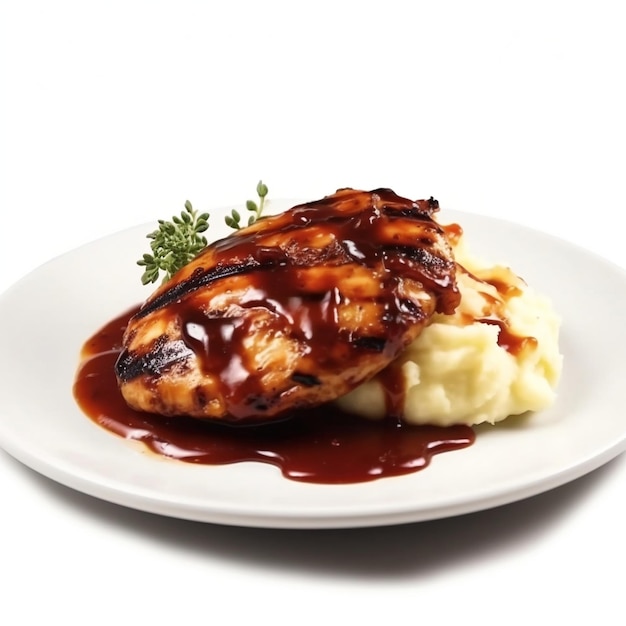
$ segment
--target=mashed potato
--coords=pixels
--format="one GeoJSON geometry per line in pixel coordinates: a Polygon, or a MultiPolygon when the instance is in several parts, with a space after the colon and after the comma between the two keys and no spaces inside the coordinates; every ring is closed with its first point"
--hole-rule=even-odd
{"type": "MultiPolygon", "coordinates": [[[[404,384],[404,418],[408,423],[437,425],[495,423],[509,416],[546,408],[553,403],[562,361],[558,344],[560,320],[547,299],[537,293],[507,267],[489,265],[470,256],[465,249],[462,237],[458,234],[453,239],[458,266],[457,279],[462,296],[461,303],[454,315],[435,315],[431,323],[391,367],[397,368],[404,384]]],[[[388,377],[378,376],[337,401],[345,410],[370,418],[383,418],[387,413],[385,388],[382,381],[388,377]]]]}

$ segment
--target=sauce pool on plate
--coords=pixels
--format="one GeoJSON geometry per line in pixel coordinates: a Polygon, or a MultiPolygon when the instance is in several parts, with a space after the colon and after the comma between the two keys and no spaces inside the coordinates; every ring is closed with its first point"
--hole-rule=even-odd
{"type": "Polygon", "coordinates": [[[229,426],[194,418],[168,417],[135,411],[128,406],[119,392],[114,367],[121,350],[123,332],[130,317],[136,312],[137,307],[113,319],[86,341],[74,386],[74,395],[83,412],[99,426],[121,437],[141,442],[153,453],[183,462],[208,465],[222,465],[243,462],[261,462],[276,466],[286,478],[297,481],[324,484],[342,484],[366,482],[381,478],[408,474],[425,469],[435,454],[464,448],[474,443],[475,435],[471,427],[462,425],[448,427],[418,426],[409,425],[391,417],[382,421],[372,421],[348,414],[331,404],[296,413],[281,421],[263,425],[247,426],[229,426]]]}

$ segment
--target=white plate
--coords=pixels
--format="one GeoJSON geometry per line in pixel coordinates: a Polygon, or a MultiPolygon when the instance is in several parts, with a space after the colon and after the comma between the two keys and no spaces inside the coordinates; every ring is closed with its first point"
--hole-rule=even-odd
{"type": "MultiPolygon", "coordinates": [[[[443,210],[442,220],[462,223],[473,253],[493,261],[506,261],[536,289],[550,296],[563,319],[561,346],[565,360],[558,401],[551,410],[479,431],[476,443],[468,449],[437,455],[429,468],[415,474],[352,485],[318,485],[287,481],[273,466],[249,463],[218,467],[192,465],[156,457],[98,427],[79,411],[71,392],[80,350],[84,340],[110,319],[145,298],[149,292],[139,284],[140,269],[134,264],[149,244],[145,236],[155,224],[143,225],[95,242],[55,259],[25,277],[0,297],[0,322],[4,330],[0,360],[0,445],[17,459],[49,478],[87,494],[133,508],[180,518],[235,525],[283,528],[358,527],[419,521],[466,513],[515,501],[550,489],[577,478],[612,459],[626,448],[626,412],[622,409],[626,366],[622,347],[626,345],[626,324],[622,323],[626,302],[626,273],[598,257],[561,240],[521,226],[485,217],[443,210]]],[[[213,211],[211,232],[215,237],[226,233],[219,212],[213,211]]],[[[273,210],[286,209],[286,203],[272,202],[273,210]]]]}

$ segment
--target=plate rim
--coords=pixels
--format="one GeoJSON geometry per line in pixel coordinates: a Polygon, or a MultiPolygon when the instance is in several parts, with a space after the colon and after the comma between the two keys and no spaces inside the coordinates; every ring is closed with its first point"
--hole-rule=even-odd
{"type": "MultiPolygon", "coordinates": [[[[52,480],[93,497],[151,513],[197,521],[231,525],[274,528],[340,528],[388,525],[425,521],[480,511],[527,498],[560,486],[587,474],[620,455],[626,448],[626,428],[622,429],[621,438],[606,443],[603,449],[564,467],[557,473],[520,484],[515,489],[489,490],[480,499],[475,496],[471,500],[458,499],[454,502],[407,509],[401,505],[379,509],[370,505],[369,513],[366,506],[354,507],[354,514],[336,514],[321,509],[316,512],[308,511],[302,515],[295,510],[258,513],[248,510],[223,510],[219,506],[207,507],[207,503],[192,505],[157,496],[136,496],[133,492],[90,480],[88,475],[80,475],[64,469],[63,464],[31,453],[19,440],[13,440],[5,427],[5,421],[0,414],[0,447],[20,462],[52,480]]],[[[491,216],[444,209],[441,213],[442,217],[449,216],[462,223],[465,218],[495,224],[502,228],[522,229],[529,236],[547,238],[571,251],[612,268],[621,277],[622,285],[626,289],[626,270],[598,254],[557,236],[513,221],[491,216]]],[[[147,232],[151,225],[144,223],[90,241],[53,258],[31,271],[0,294],[0,315],[8,302],[25,283],[37,278],[42,269],[85,252],[96,245],[105,245],[131,233],[147,232]]],[[[272,207],[301,202],[301,200],[277,199],[272,201],[272,207]]],[[[213,209],[212,215],[228,211],[230,207],[213,209]]],[[[341,486],[325,485],[324,488],[334,489],[341,486]]],[[[402,480],[402,476],[383,480],[402,480]]],[[[122,440],[117,444],[126,445],[122,440]]]]}

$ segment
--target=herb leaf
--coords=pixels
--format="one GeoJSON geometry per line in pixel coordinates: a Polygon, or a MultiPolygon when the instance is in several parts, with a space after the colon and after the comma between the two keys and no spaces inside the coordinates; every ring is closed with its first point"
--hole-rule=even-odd
{"type": "MultiPolygon", "coordinates": [[[[198,213],[193,207],[191,202],[187,200],[181,213],[172,217],[171,221],[158,220],[158,228],[146,236],[150,241],[151,254],[144,254],[137,264],[145,269],[141,277],[142,284],[155,283],[163,272],[163,283],[170,279],[173,274],[195,258],[207,245],[207,240],[203,233],[209,229],[209,213],[198,213]]],[[[259,202],[248,200],[245,207],[250,213],[246,224],[251,225],[261,217],[269,187],[259,180],[256,189],[259,202]]],[[[237,230],[241,228],[241,213],[234,208],[229,215],[225,216],[225,223],[231,228],[237,230]]]]}
{"type": "Polygon", "coordinates": [[[144,254],[137,264],[145,268],[141,280],[144,285],[157,282],[162,271],[164,273],[163,282],[169,279],[179,269],[191,261],[207,244],[207,238],[201,234],[209,228],[209,213],[199,213],[193,209],[191,202],[186,201],[180,216],[174,216],[170,222],[163,220],[158,220],[158,229],[146,235],[151,241],[150,246],[153,254],[144,254]]]}
{"type": "MultiPolygon", "coordinates": [[[[257,185],[256,190],[258,198],[258,203],[253,200],[248,200],[246,203],[246,208],[251,214],[246,222],[248,226],[253,224],[261,217],[265,203],[265,199],[268,194],[268,187],[260,180],[257,185]]],[[[225,223],[231,228],[237,230],[241,228],[241,214],[235,209],[233,209],[230,215],[225,216],[225,223]]]]}

